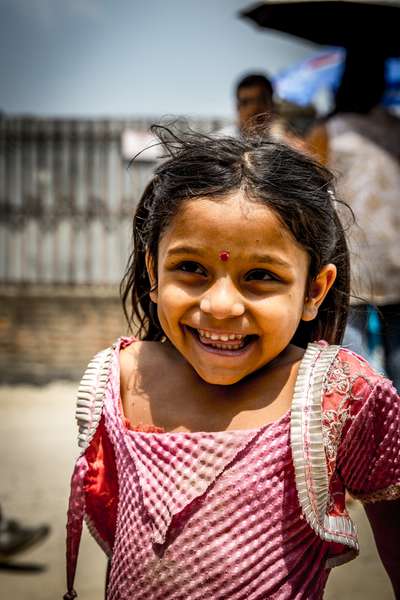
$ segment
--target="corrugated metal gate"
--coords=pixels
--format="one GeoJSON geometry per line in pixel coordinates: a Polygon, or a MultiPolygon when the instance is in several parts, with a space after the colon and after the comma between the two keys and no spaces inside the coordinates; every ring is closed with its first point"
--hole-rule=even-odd
{"type": "MultiPolygon", "coordinates": [[[[129,170],[128,162],[122,153],[121,139],[124,131],[130,130],[146,132],[152,121],[140,120],[57,120],[26,118],[0,118],[0,283],[90,284],[105,285],[118,283],[125,267],[131,242],[131,224],[134,207],[152,173],[154,162],[138,158],[129,170]]],[[[221,126],[219,121],[198,120],[189,123],[193,129],[211,131],[221,126]]]]}

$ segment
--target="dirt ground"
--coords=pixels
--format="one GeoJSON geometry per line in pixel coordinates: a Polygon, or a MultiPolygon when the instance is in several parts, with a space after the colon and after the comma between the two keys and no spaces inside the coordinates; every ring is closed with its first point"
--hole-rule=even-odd
{"type": "MultiPolygon", "coordinates": [[[[74,405],[77,386],[65,383],[57,383],[42,387],[17,386],[13,387],[0,387],[0,450],[2,459],[0,469],[0,501],[5,513],[31,524],[46,522],[52,526],[51,536],[41,545],[18,556],[12,563],[0,565],[0,597],[9,600],[60,600],[65,590],[64,562],[65,550],[65,526],[69,481],[74,458],[77,454],[76,433],[74,418],[74,405]]],[[[325,596],[325,600],[392,600],[393,596],[389,582],[377,555],[369,526],[360,503],[354,502],[351,507],[351,512],[358,526],[361,549],[360,557],[352,562],[333,571],[329,580],[325,596]]],[[[105,561],[103,553],[85,530],[82,541],[76,581],[76,586],[81,600],[101,600],[103,596],[105,561]]]]}

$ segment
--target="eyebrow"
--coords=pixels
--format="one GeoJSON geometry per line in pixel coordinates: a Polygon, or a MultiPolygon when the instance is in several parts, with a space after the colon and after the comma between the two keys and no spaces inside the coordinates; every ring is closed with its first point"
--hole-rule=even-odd
{"type": "MultiPolygon", "coordinates": [[[[255,262],[262,263],[272,264],[283,267],[289,269],[293,268],[291,264],[280,257],[268,254],[256,254],[254,253],[245,258],[251,262],[255,262]]],[[[170,256],[193,255],[201,257],[204,256],[204,251],[195,247],[189,246],[181,246],[169,249],[167,255],[170,256]]]]}
{"type": "Polygon", "coordinates": [[[199,256],[203,256],[204,254],[201,250],[194,247],[188,246],[180,246],[178,247],[169,249],[167,253],[168,256],[177,256],[190,254],[199,256]]]}
{"type": "Polygon", "coordinates": [[[249,261],[264,263],[273,264],[287,268],[292,268],[291,264],[283,259],[273,255],[267,254],[252,254],[248,257],[249,261]]]}

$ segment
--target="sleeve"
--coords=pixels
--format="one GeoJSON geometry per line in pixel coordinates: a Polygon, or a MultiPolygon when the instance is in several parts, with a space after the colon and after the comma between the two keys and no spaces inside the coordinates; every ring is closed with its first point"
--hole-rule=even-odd
{"type": "Polygon", "coordinates": [[[380,376],[363,402],[360,398],[350,409],[349,426],[345,430],[338,450],[337,465],[338,472],[350,494],[364,502],[373,502],[383,500],[392,500],[400,497],[400,398],[390,381],[380,376]]]}

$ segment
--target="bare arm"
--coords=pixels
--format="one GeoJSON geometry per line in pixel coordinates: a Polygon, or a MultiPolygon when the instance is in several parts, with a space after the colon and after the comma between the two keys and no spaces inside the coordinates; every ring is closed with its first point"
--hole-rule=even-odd
{"type": "Polygon", "coordinates": [[[394,590],[396,600],[400,600],[400,498],[396,500],[371,503],[365,505],[365,510],[373,531],[374,536],[378,551],[384,567],[388,574],[394,590]]]}
{"type": "Polygon", "coordinates": [[[326,165],[328,163],[329,155],[329,145],[327,129],[324,125],[320,124],[312,128],[310,132],[306,135],[305,140],[308,150],[315,159],[319,160],[322,164],[326,165]]]}

